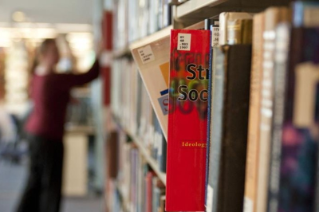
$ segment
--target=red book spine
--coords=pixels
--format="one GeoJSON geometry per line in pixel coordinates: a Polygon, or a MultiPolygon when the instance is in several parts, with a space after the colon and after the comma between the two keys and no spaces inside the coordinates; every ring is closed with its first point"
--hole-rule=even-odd
{"type": "Polygon", "coordinates": [[[204,211],[206,159],[207,113],[208,101],[207,103],[209,73],[210,51],[211,46],[210,42],[211,36],[211,32],[207,30],[172,30],[171,35],[170,81],[169,105],[168,130],[167,174],[166,207],[166,211],[204,211]]]}
{"type": "Polygon", "coordinates": [[[108,106],[110,104],[111,88],[111,80],[110,82],[111,76],[111,58],[113,46],[113,15],[112,11],[104,11],[101,25],[102,31],[103,49],[104,49],[101,66],[101,74],[103,82],[103,102],[104,106],[108,106]]]}
{"type": "Polygon", "coordinates": [[[152,185],[152,181],[154,174],[153,172],[149,172],[148,174],[147,172],[146,179],[146,191],[147,189],[146,204],[145,202],[146,208],[145,206],[146,210],[144,211],[148,212],[152,212],[152,188],[153,190],[152,185]]]}

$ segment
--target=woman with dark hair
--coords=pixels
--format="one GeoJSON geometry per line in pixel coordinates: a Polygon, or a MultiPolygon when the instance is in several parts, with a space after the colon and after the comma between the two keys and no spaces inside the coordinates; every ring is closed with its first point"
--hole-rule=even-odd
{"type": "Polygon", "coordinates": [[[70,91],[72,87],[88,83],[98,77],[99,73],[99,63],[96,59],[92,67],[87,73],[78,75],[72,74],[59,74],[55,73],[55,68],[60,58],[58,48],[54,39],[46,39],[39,48],[39,63],[35,69],[31,84],[31,96],[34,106],[25,128],[28,134],[29,139],[30,159],[29,174],[26,186],[16,212],[58,212],[60,208],[62,181],[63,153],[63,143],[64,125],[67,107],[70,97],[70,91]]]}

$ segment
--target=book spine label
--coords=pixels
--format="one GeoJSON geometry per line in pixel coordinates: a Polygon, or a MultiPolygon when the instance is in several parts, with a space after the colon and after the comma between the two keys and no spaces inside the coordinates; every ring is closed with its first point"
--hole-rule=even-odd
{"type": "Polygon", "coordinates": [[[171,211],[203,211],[205,202],[205,189],[206,151],[207,121],[208,93],[209,67],[211,42],[211,31],[207,30],[171,30],[171,49],[169,103],[168,128],[167,177],[166,210],[171,211]]]}
{"type": "Polygon", "coordinates": [[[215,19],[217,20],[212,20],[211,27],[212,34],[212,38],[211,42],[213,47],[217,47],[219,44],[219,35],[220,37],[219,30],[219,19],[215,19]]]}

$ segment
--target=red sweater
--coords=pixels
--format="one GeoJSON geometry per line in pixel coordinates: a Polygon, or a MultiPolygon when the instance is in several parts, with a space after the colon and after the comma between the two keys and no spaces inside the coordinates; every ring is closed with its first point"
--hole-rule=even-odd
{"type": "Polygon", "coordinates": [[[32,134],[42,136],[51,139],[62,139],[64,131],[64,126],[67,107],[70,97],[70,91],[72,87],[85,84],[93,80],[98,77],[100,69],[98,59],[87,73],[78,75],[72,74],[54,74],[54,73],[42,76],[34,75],[32,80],[31,95],[34,105],[33,110],[26,124],[26,131],[32,134]]]}

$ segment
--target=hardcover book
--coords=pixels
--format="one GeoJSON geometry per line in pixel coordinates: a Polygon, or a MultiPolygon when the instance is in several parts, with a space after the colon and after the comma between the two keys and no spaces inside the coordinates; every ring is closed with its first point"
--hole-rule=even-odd
{"type": "Polygon", "coordinates": [[[209,75],[209,68],[211,41],[211,31],[207,30],[171,30],[170,79],[168,132],[167,173],[166,211],[204,211],[205,191],[206,149],[207,123],[207,91],[209,75]]]}
{"type": "Polygon", "coordinates": [[[219,15],[219,45],[222,45],[227,44],[227,37],[228,39],[227,28],[228,22],[231,21],[243,19],[252,19],[253,15],[248,13],[242,12],[224,12],[219,15]]]}
{"type": "Polygon", "coordinates": [[[146,88],[153,107],[162,129],[165,138],[167,138],[168,99],[169,67],[169,62],[170,56],[169,52],[170,44],[170,40],[169,36],[149,44],[140,48],[132,49],[132,54],[135,61],[138,66],[140,74],[146,88]]]}
{"type": "Polygon", "coordinates": [[[269,176],[268,195],[268,199],[267,212],[278,212],[278,195],[279,191],[280,161],[281,151],[282,129],[284,114],[285,102],[286,82],[288,55],[290,40],[290,23],[283,23],[279,24],[276,30],[275,52],[274,67],[274,81],[273,112],[273,116],[271,141],[270,160],[269,176]]]}
{"type": "Polygon", "coordinates": [[[213,170],[215,160],[217,155],[213,154],[218,154],[216,150],[216,145],[213,150],[212,141],[217,132],[221,129],[222,125],[220,121],[222,119],[218,117],[221,116],[220,110],[221,112],[223,105],[223,89],[222,85],[223,81],[223,76],[221,70],[223,69],[217,69],[217,63],[220,67],[223,63],[223,55],[219,47],[213,47],[212,52],[212,76],[210,80],[209,91],[208,116],[208,122],[211,124],[208,124],[207,145],[208,145],[207,150],[207,169],[206,174],[207,180],[206,185],[207,183],[206,194],[206,211],[211,212],[213,204],[213,193],[214,181],[214,177],[218,177],[216,176],[217,170],[213,170]],[[215,126],[213,128],[213,120],[215,121],[214,124],[215,126]],[[217,55],[219,57],[217,62],[217,55]]]}
{"type": "Polygon", "coordinates": [[[261,96],[261,105],[260,112],[261,110],[260,122],[259,127],[260,125],[259,143],[260,141],[259,150],[259,163],[257,193],[257,212],[264,212],[267,210],[268,188],[268,184],[271,140],[273,112],[273,85],[274,63],[275,41],[275,32],[276,26],[280,23],[289,21],[290,17],[290,13],[288,8],[284,7],[269,7],[265,12],[265,30],[263,35],[264,39],[263,64],[262,84],[261,89],[262,89],[261,96]]]}
{"type": "Polygon", "coordinates": [[[226,45],[218,49],[216,59],[216,70],[213,77],[214,92],[213,96],[212,125],[211,149],[210,164],[210,179],[212,176],[212,182],[209,182],[209,186],[212,185],[208,190],[213,198],[210,211],[215,212],[241,212],[243,209],[244,187],[245,181],[245,169],[247,140],[249,103],[251,60],[251,45],[236,45],[230,46],[226,45]]]}
{"type": "Polygon", "coordinates": [[[232,20],[228,21],[227,26],[227,44],[231,45],[236,44],[251,44],[252,42],[252,25],[253,21],[250,19],[234,19],[236,20],[232,20]]]}
{"type": "Polygon", "coordinates": [[[257,189],[258,167],[259,143],[259,136],[260,128],[259,130],[260,115],[261,93],[262,70],[263,58],[262,56],[263,52],[263,34],[265,25],[264,24],[264,13],[259,13],[254,16],[253,23],[253,36],[251,77],[250,94],[249,117],[247,149],[246,169],[245,184],[244,212],[256,212],[256,193],[257,189]]]}
{"type": "MultiPolygon", "coordinates": [[[[213,77],[209,78],[208,93],[208,103],[207,124],[207,145],[206,166],[206,182],[205,203],[206,209],[207,211],[210,207],[211,209],[212,199],[212,194],[209,186],[208,185],[210,181],[209,176],[210,168],[209,164],[210,155],[211,149],[210,151],[211,142],[210,137],[211,139],[211,127],[212,121],[211,123],[212,118],[211,113],[212,115],[213,93],[213,77]]],[[[219,21],[218,17],[213,17],[205,20],[205,29],[210,30],[211,30],[212,34],[211,45],[212,45],[211,52],[211,64],[209,68],[210,74],[212,76],[216,67],[216,52],[218,48],[219,30],[219,21]]]]}

